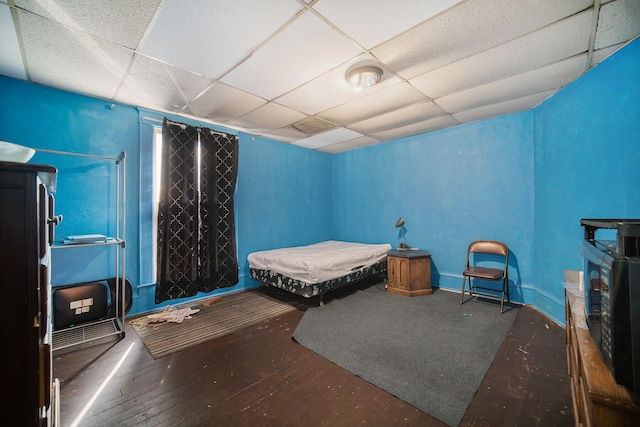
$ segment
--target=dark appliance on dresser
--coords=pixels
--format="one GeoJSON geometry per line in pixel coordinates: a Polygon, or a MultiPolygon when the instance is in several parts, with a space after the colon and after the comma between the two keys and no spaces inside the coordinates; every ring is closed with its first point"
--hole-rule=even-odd
{"type": "Polygon", "coordinates": [[[0,162],[0,286],[3,304],[0,316],[3,347],[3,362],[1,366],[2,424],[9,426],[51,426],[56,424],[57,414],[57,381],[53,382],[51,346],[52,333],[49,302],[50,288],[50,246],[53,241],[54,228],[63,218],[55,216],[53,194],[56,186],[57,170],[54,166],[4,162],[0,162]]]}
{"type": "Polygon", "coordinates": [[[640,392],[640,219],[582,219],[580,224],[584,227],[583,258],[585,305],[585,313],[590,335],[617,383],[640,392]],[[599,229],[599,236],[604,235],[605,239],[596,239],[596,233],[599,229]]]}

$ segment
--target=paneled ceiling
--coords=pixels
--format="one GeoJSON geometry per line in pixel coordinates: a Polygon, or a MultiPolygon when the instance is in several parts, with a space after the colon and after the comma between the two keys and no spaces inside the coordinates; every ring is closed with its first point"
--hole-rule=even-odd
{"type": "Polygon", "coordinates": [[[640,0],[190,0],[0,0],[0,74],[120,103],[166,112],[312,149],[335,153],[496,116],[531,109],[640,34],[640,0]],[[345,72],[360,64],[375,65],[383,71],[381,83],[358,92],[346,82],[345,72]]]}

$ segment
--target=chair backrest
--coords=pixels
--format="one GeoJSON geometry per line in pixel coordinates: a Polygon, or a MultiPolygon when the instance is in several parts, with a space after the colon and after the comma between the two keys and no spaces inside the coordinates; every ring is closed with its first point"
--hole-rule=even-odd
{"type": "Polygon", "coordinates": [[[469,246],[466,258],[466,266],[469,267],[470,254],[475,253],[498,255],[503,256],[505,260],[504,267],[505,276],[506,278],[508,267],[508,260],[509,250],[507,246],[503,243],[499,241],[491,240],[477,240],[472,242],[469,246]]]}
{"type": "Polygon", "coordinates": [[[499,241],[491,240],[478,240],[471,243],[468,249],[468,253],[483,253],[501,255],[507,258],[509,252],[508,247],[503,243],[499,241]]]}

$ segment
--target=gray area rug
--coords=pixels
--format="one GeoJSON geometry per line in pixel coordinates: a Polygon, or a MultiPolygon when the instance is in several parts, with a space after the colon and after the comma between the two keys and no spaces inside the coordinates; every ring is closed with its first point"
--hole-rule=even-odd
{"type": "Polygon", "coordinates": [[[148,319],[145,315],[130,322],[153,358],[157,359],[206,341],[217,338],[297,309],[293,304],[270,297],[259,290],[249,290],[222,296],[220,300],[214,304],[209,306],[202,305],[208,300],[175,306],[176,309],[191,308],[201,310],[179,323],[166,322],[158,323],[148,323],[148,319]]]}
{"type": "Polygon", "coordinates": [[[329,302],[323,307],[308,309],[293,334],[295,340],[309,349],[410,404],[452,426],[458,426],[508,332],[518,311],[513,307],[503,314],[499,314],[499,305],[475,299],[459,304],[460,294],[436,289],[432,295],[407,297],[386,292],[383,285],[377,285],[329,302]]]}

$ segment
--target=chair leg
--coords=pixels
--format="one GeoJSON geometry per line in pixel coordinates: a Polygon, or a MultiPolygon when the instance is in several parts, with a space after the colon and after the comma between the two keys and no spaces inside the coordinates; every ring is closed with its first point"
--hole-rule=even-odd
{"type": "Polygon", "coordinates": [[[460,303],[461,305],[464,301],[464,295],[465,291],[464,289],[467,284],[467,279],[469,279],[469,294],[472,298],[473,297],[473,293],[471,290],[471,277],[466,276],[462,276],[462,290],[460,293],[460,303]]]}
{"type": "Polygon", "coordinates": [[[505,277],[505,286],[507,298],[507,302],[511,303],[510,302],[510,294],[509,283],[508,278],[505,277]]]}
{"type": "Polygon", "coordinates": [[[507,301],[510,302],[508,286],[508,284],[504,278],[503,281],[503,285],[501,295],[501,299],[500,314],[504,313],[504,301],[505,291],[507,295],[507,301]]]}

